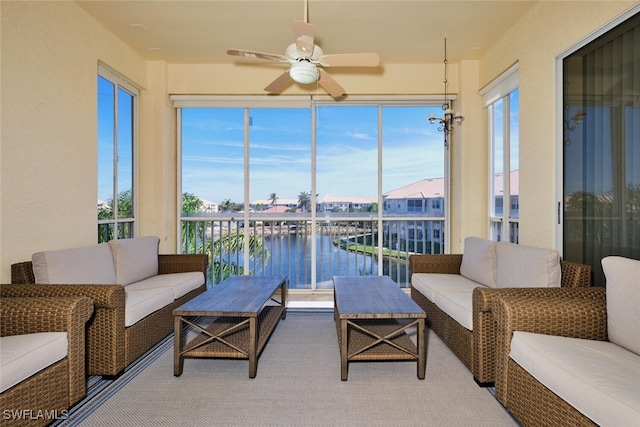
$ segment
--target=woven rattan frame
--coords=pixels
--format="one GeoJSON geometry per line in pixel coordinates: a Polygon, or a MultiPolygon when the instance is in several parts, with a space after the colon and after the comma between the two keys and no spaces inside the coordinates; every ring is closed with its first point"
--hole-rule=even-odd
{"type": "MultiPolygon", "coordinates": [[[[205,283],[172,303],[146,317],[130,327],[125,328],[125,293],[122,285],[36,285],[31,261],[11,265],[12,285],[3,286],[0,290],[1,296],[38,296],[85,295],[91,297],[95,303],[95,311],[87,330],[87,374],[94,375],[114,376],[120,374],[133,361],[163,338],[173,331],[172,310],[207,289],[205,283]]],[[[159,256],[159,274],[164,274],[193,271],[202,271],[205,276],[208,263],[208,256],[195,254],[163,254],[159,256]]]]}
{"type": "MultiPolygon", "coordinates": [[[[85,358],[85,324],[89,319],[93,310],[93,302],[87,297],[46,298],[42,296],[33,298],[2,298],[0,305],[0,335],[6,336],[40,332],[67,332],[68,347],[67,356],[0,394],[0,406],[3,411],[31,411],[35,415],[47,410],[50,416],[54,415],[59,416],[67,409],[86,395],[85,358]]],[[[13,420],[4,416],[0,420],[0,425],[43,425],[51,422],[52,418],[13,420]]]]}
{"type": "Polygon", "coordinates": [[[569,298],[534,298],[500,297],[493,301],[493,312],[496,323],[496,397],[524,426],[589,425],[594,425],[591,421],[532,377],[508,356],[514,331],[521,331],[587,339],[607,340],[607,330],[605,289],[593,287],[581,297],[569,298]]]}
{"type": "MultiPolygon", "coordinates": [[[[437,334],[472,373],[477,383],[484,386],[491,386],[495,381],[495,341],[496,337],[495,324],[492,314],[492,300],[500,295],[506,295],[523,297],[536,296],[581,296],[591,286],[591,267],[587,265],[561,261],[561,288],[497,288],[478,287],[473,292],[473,331],[469,331],[439,308],[415,288],[411,286],[411,295],[415,302],[423,308],[427,315],[427,325],[437,334]]],[[[439,254],[435,255],[412,255],[409,260],[411,273],[460,274],[460,267],[462,260],[462,254],[439,254]]]]}

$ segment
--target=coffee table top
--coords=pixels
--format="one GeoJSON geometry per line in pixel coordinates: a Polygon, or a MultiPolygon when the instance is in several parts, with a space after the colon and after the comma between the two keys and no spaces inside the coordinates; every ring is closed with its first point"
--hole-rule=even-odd
{"type": "Polygon", "coordinates": [[[281,285],[286,284],[287,276],[262,276],[241,275],[232,276],[177,308],[173,310],[173,315],[184,316],[240,316],[249,317],[256,316],[264,305],[281,285]]]}
{"type": "Polygon", "coordinates": [[[404,291],[387,276],[333,276],[335,304],[341,319],[347,318],[356,319],[397,318],[426,318],[426,314],[404,291]]]}

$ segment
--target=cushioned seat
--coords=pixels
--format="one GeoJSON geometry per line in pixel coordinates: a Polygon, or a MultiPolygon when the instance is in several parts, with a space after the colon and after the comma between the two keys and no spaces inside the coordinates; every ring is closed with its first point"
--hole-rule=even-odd
{"type": "Polygon", "coordinates": [[[560,261],[559,252],[553,249],[539,248],[503,242],[496,242],[472,236],[465,238],[464,254],[422,255],[410,256],[411,282],[411,296],[426,312],[428,325],[449,347],[473,374],[476,381],[481,385],[492,385],[495,377],[494,360],[495,324],[492,314],[492,300],[498,295],[544,295],[567,296],[582,295],[585,291],[581,289],[568,289],[573,287],[586,288],[590,286],[591,270],[590,266],[560,261]]]}
{"type": "Polygon", "coordinates": [[[637,426],[640,419],[640,341],[638,337],[640,294],[638,279],[640,275],[640,261],[613,256],[602,259],[602,264],[606,279],[606,289],[594,288],[592,297],[574,298],[526,298],[500,297],[495,299],[493,311],[497,322],[496,347],[496,398],[524,425],[574,425],[637,426]]]}
{"type": "MultiPolygon", "coordinates": [[[[93,301],[86,297],[35,297],[31,298],[1,297],[0,304],[0,406],[3,412],[2,424],[39,426],[49,423],[86,395],[85,354],[85,325],[93,311],[93,301]],[[10,418],[13,413],[23,414],[27,413],[44,414],[42,417],[30,420],[25,424],[10,418]]],[[[1,289],[9,285],[0,285],[1,289]]]]}

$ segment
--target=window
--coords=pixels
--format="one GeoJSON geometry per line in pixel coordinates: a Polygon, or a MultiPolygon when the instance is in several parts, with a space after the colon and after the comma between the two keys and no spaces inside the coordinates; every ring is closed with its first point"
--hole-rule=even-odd
{"type": "Polygon", "coordinates": [[[518,68],[517,63],[494,82],[481,91],[488,111],[490,152],[489,201],[489,234],[491,239],[497,241],[505,240],[518,244],[519,192],[519,111],[518,68]]]}
{"type": "Polygon", "coordinates": [[[324,100],[303,101],[280,96],[266,107],[264,99],[220,100],[219,105],[198,105],[197,97],[173,98],[178,110],[181,170],[179,187],[182,195],[181,234],[183,252],[208,251],[212,260],[208,280],[215,284],[230,274],[286,274],[292,289],[331,289],[333,275],[390,275],[401,287],[409,285],[408,258],[409,253],[442,253],[445,248],[440,236],[444,236],[444,209],[426,213],[427,198],[437,199],[440,207],[445,191],[445,156],[442,134],[428,124],[427,116],[441,112],[439,103],[425,106],[425,102],[399,102],[354,101],[350,104],[324,100]],[[204,211],[204,204],[217,204],[218,213],[204,211]]]}
{"type": "Polygon", "coordinates": [[[134,159],[137,122],[137,90],[112,72],[100,67],[97,79],[98,145],[98,242],[105,242],[112,239],[130,238],[134,236],[135,212],[134,173],[134,159]]]}
{"type": "Polygon", "coordinates": [[[640,14],[636,14],[562,59],[563,81],[563,180],[562,199],[558,203],[558,215],[562,214],[563,255],[566,260],[592,265],[594,285],[605,285],[605,279],[601,265],[602,258],[613,254],[640,260],[640,104],[637,96],[640,91],[640,14]]]}

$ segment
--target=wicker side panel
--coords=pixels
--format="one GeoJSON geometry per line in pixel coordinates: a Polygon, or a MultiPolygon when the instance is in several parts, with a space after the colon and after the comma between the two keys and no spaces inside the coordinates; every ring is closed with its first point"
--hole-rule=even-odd
{"type": "Polygon", "coordinates": [[[465,328],[430,301],[421,293],[413,287],[411,289],[411,298],[426,312],[426,323],[429,328],[434,331],[470,371],[473,365],[472,344],[473,337],[471,332],[465,328]]]}
{"type": "Polygon", "coordinates": [[[587,339],[602,340],[607,340],[607,328],[606,305],[604,289],[598,288],[590,288],[594,291],[600,291],[601,299],[567,298],[538,298],[522,299],[515,297],[500,297],[495,299],[492,312],[497,323],[496,330],[495,393],[498,400],[504,405],[508,407],[508,366],[511,341],[514,331],[522,331],[552,335],[587,339]]]}
{"type": "Polygon", "coordinates": [[[472,372],[476,381],[485,385],[495,382],[495,355],[496,333],[496,323],[491,312],[487,312],[480,312],[475,315],[473,319],[474,328],[472,332],[473,337],[472,340],[472,372]]]}
{"type": "Polygon", "coordinates": [[[592,285],[592,268],[588,265],[565,261],[561,261],[561,287],[588,287],[592,285]]]}
{"type": "Polygon", "coordinates": [[[25,262],[16,263],[11,265],[11,283],[16,284],[35,284],[35,278],[31,261],[27,261],[25,262]]]}
{"type": "Polygon", "coordinates": [[[560,426],[596,426],[593,422],[543,385],[516,363],[512,360],[509,360],[508,370],[507,409],[524,427],[530,426],[535,427],[547,426],[551,427],[560,426]]]}
{"type": "Polygon", "coordinates": [[[208,255],[204,254],[159,254],[158,261],[159,274],[165,274],[195,271],[202,271],[206,278],[206,270],[208,263],[208,255]]]}
{"type": "MultiPolygon", "coordinates": [[[[31,410],[34,417],[41,411],[57,411],[60,416],[62,411],[70,408],[69,386],[68,382],[69,374],[69,360],[65,358],[0,394],[0,406],[3,410],[18,411],[31,410]]],[[[47,424],[54,420],[44,418],[38,419],[6,419],[3,415],[0,419],[0,426],[39,426],[47,424]]]]}
{"type": "Polygon", "coordinates": [[[172,303],[142,319],[125,330],[125,343],[123,347],[125,350],[125,366],[129,365],[162,339],[172,332],[174,327],[173,310],[206,290],[206,284],[203,285],[179,298],[172,303]]]}
{"type": "Polygon", "coordinates": [[[425,254],[423,255],[411,255],[409,259],[411,273],[429,273],[452,274],[459,274],[462,260],[462,254],[425,254]]]}
{"type": "Polygon", "coordinates": [[[91,375],[100,375],[111,376],[118,375],[126,367],[125,348],[124,319],[124,300],[121,309],[107,309],[97,308],[87,330],[87,372],[91,375]]]}

